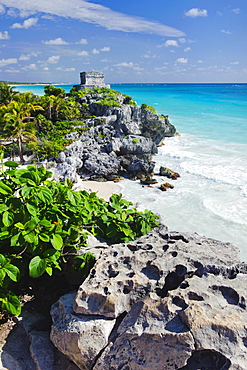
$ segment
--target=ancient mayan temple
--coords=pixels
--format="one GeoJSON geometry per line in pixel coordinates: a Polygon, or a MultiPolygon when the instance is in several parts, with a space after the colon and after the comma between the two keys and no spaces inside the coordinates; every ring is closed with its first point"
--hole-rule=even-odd
{"type": "Polygon", "coordinates": [[[81,72],[80,74],[80,78],[81,84],[79,85],[75,85],[73,86],[77,88],[77,90],[82,90],[86,87],[90,88],[99,87],[106,87],[110,88],[110,85],[104,83],[104,75],[102,72],[92,71],[87,71],[85,72],[81,72]]]}

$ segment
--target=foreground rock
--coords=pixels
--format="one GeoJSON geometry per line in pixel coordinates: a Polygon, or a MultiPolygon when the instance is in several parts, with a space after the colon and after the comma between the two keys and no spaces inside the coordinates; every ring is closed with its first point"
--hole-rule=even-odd
{"type": "Polygon", "coordinates": [[[122,369],[128,370],[145,369],[168,370],[183,369],[192,370],[199,369],[216,370],[231,369],[245,370],[247,362],[247,331],[246,327],[247,317],[246,303],[247,265],[240,262],[238,249],[234,245],[188,233],[168,232],[165,226],[132,242],[114,245],[103,250],[89,276],[80,287],[77,293],[64,296],[52,307],[51,313],[54,321],[51,333],[51,338],[56,347],[70,358],[81,369],[107,370],[122,369]]]}

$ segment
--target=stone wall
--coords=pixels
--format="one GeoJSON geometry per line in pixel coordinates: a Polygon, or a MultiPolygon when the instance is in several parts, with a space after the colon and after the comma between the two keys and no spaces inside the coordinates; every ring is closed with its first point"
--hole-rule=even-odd
{"type": "Polygon", "coordinates": [[[94,71],[86,71],[80,73],[80,78],[81,84],[79,85],[73,85],[79,90],[81,90],[85,88],[86,87],[92,88],[97,87],[105,87],[110,88],[110,85],[104,83],[104,75],[102,72],[94,71]]]}

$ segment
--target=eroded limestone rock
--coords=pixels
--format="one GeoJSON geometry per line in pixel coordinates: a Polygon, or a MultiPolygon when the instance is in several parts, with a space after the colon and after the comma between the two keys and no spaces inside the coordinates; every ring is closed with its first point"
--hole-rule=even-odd
{"type": "Polygon", "coordinates": [[[184,369],[191,370],[200,369],[215,370],[232,369],[245,370],[247,362],[247,313],[246,306],[247,294],[245,289],[247,282],[246,265],[240,263],[238,248],[231,244],[188,233],[168,232],[165,226],[158,230],[154,230],[135,241],[111,246],[103,250],[90,274],[80,287],[74,299],[70,297],[63,309],[57,310],[55,305],[52,312],[54,322],[51,336],[53,343],[82,369],[91,370],[147,369],[166,370],[184,369]],[[87,345],[91,340],[88,336],[93,335],[87,325],[93,325],[95,333],[104,330],[95,340],[95,346],[92,351],[87,345]],[[70,339],[76,334],[76,359],[74,359],[74,340],[70,339]],[[107,331],[103,329],[107,324],[107,331]]]}

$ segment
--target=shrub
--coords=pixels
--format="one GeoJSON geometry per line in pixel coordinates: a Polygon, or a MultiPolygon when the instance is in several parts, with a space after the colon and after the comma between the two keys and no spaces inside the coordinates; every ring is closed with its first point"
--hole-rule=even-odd
{"type": "Polygon", "coordinates": [[[144,103],[141,105],[142,110],[143,109],[148,110],[156,114],[157,114],[157,112],[155,108],[144,103]]]}
{"type": "Polygon", "coordinates": [[[122,199],[122,194],[113,194],[110,198],[109,202],[97,197],[96,193],[89,193],[85,191],[72,191],[72,182],[59,183],[49,180],[51,173],[43,167],[36,167],[29,164],[26,169],[18,169],[18,162],[9,161],[4,164],[10,168],[0,174],[0,309],[18,315],[21,311],[21,304],[15,293],[10,290],[10,283],[15,282],[28,274],[32,278],[37,278],[45,274],[52,276],[56,270],[63,270],[67,260],[76,260],[76,268],[89,269],[93,264],[94,258],[90,251],[79,256],[76,255],[79,248],[86,244],[88,233],[83,230],[87,229],[96,235],[97,234],[114,242],[125,242],[136,238],[146,233],[157,224],[156,216],[150,211],[138,212],[135,208],[131,208],[132,203],[122,199]]]}
{"type": "Polygon", "coordinates": [[[97,102],[97,104],[101,106],[106,106],[110,108],[115,107],[121,107],[121,104],[115,100],[111,100],[103,99],[97,102]]]}

